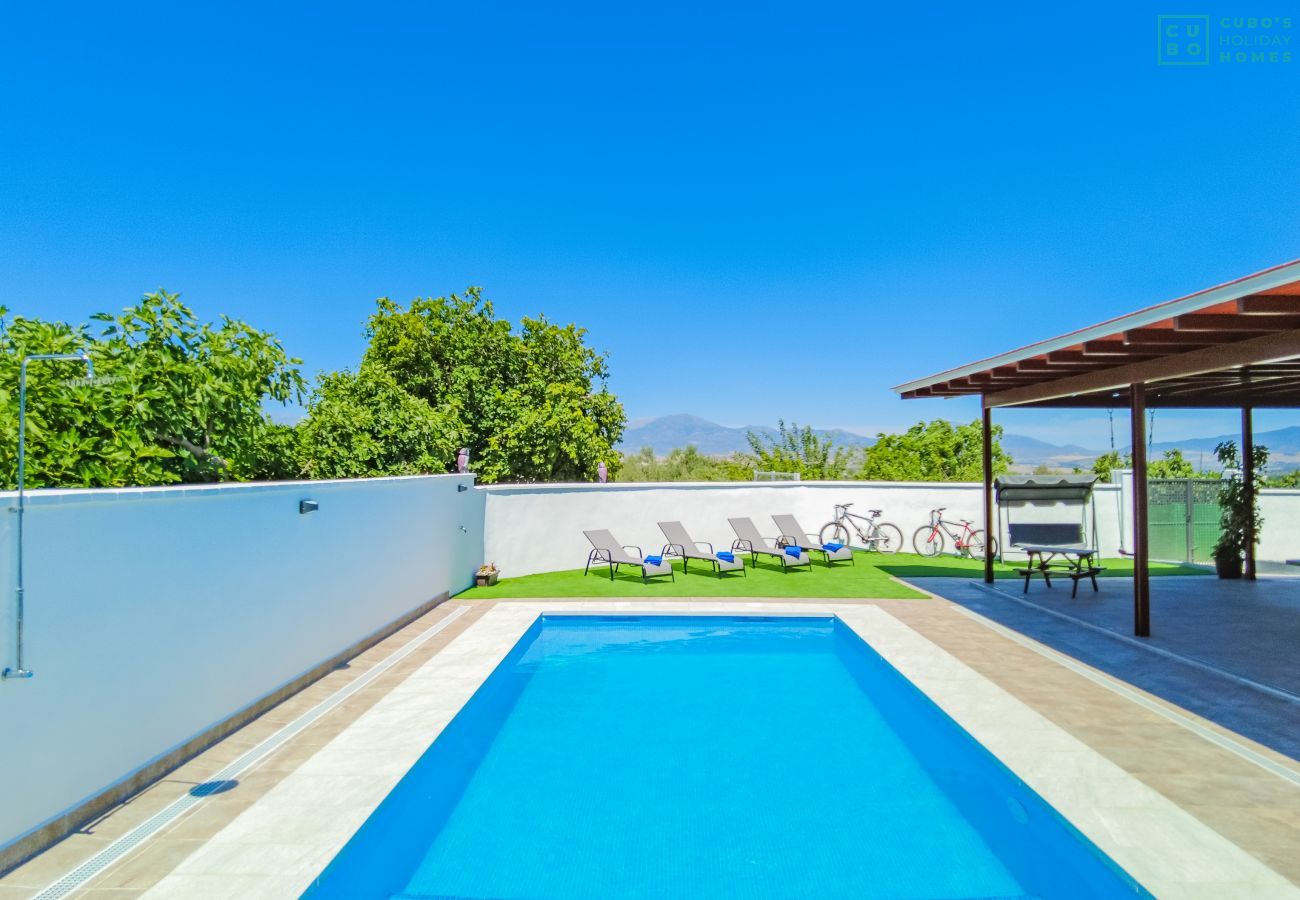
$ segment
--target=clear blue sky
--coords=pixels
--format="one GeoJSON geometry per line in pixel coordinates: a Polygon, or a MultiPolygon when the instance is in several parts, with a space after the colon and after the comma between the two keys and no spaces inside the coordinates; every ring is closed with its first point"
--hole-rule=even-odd
{"type": "MultiPolygon", "coordinates": [[[[8,4],[0,40],[0,301],[19,313],[82,320],[158,286],[181,291],[202,316],[228,313],[277,332],[310,372],[356,364],[363,346],[360,328],[376,296],[438,295],[479,283],[508,317],[538,313],[588,326],[592,344],[611,353],[612,384],[633,417],[688,411],[733,425],[789,419],[874,432],[931,416],[973,417],[973,404],[897,401],[890,385],[1300,256],[1300,63],[1157,67],[1156,18],[1169,4],[795,4],[747,3],[388,3],[272,9],[272,4],[8,4]]],[[[1096,445],[1097,418],[1039,411],[1002,414],[1010,430],[1096,445]]],[[[1231,416],[1166,416],[1156,439],[1227,428],[1231,416]]],[[[1212,2],[1197,9],[1213,16],[1265,14],[1278,10],[1212,2]]],[[[1295,43],[1300,24],[1271,32],[1295,43]]]]}

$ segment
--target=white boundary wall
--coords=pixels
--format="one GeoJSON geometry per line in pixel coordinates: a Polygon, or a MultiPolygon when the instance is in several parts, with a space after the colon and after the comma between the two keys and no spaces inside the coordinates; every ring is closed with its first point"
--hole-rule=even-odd
{"type": "MultiPolygon", "coordinates": [[[[982,527],[982,486],[976,483],[900,483],[851,481],[845,482],[745,482],[494,485],[480,489],[487,495],[486,559],[497,562],[506,577],[582,567],[591,548],[581,532],[606,527],[621,541],[642,547],[647,554],[661,551],[665,540],[656,522],[680,520],[696,540],[711,541],[718,548],[729,547],[735,536],[727,522],[728,517],[749,516],[767,536],[777,534],[771,514],[790,513],[815,534],[831,517],[835,503],[853,502],[856,514],[880,507],[883,517],[903,530],[905,550],[911,550],[913,532],[928,521],[929,509],[946,506],[945,520],[970,519],[982,527]]],[[[1258,559],[1278,562],[1300,557],[1300,490],[1265,489],[1259,492],[1263,522],[1258,559]]],[[[1132,552],[1131,474],[1124,471],[1120,483],[1095,485],[1094,494],[1098,544],[1104,559],[1132,552]]],[[[1081,521],[1078,505],[1054,504],[1013,510],[1014,521],[1081,521]]],[[[1008,514],[1003,510],[1003,542],[1008,514]]],[[[1085,523],[1091,532],[1092,508],[1085,523]]]]}
{"type": "MultiPolygon", "coordinates": [[[[29,491],[26,518],[26,664],[35,678],[0,682],[0,848],[58,816],[429,601],[467,588],[482,557],[484,495],[471,488],[472,476],[448,475],[364,480],[113,490],[29,491]],[[300,516],[299,499],[316,499],[320,510],[300,516]]],[[[13,514],[0,518],[0,667],[14,665],[13,514]]],[[[17,495],[8,492],[0,501],[12,510],[17,495]]]]}
{"type": "MultiPolygon", "coordinates": [[[[1260,516],[1263,522],[1260,535],[1261,539],[1257,551],[1257,559],[1278,562],[1300,558],[1300,490],[1288,489],[1265,489],[1260,492],[1260,516]]],[[[1300,575],[1300,569],[1295,570],[1300,575]]]]}
{"type": "MultiPolygon", "coordinates": [[[[572,484],[558,485],[493,485],[482,489],[487,495],[486,558],[496,562],[507,577],[583,566],[590,548],[581,532],[606,527],[622,542],[641,546],[646,553],[658,552],[666,542],[656,522],[680,520],[696,540],[713,542],[717,548],[729,547],[735,536],[727,521],[728,517],[750,516],[766,536],[777,534],[771,514],[793,513],[803,527],[816,532],[831,519],[835,503],[852,502],[855,514],[877,507],[883,510],[882,520],[896,524],[904,534],[904,549],[910,550],[913,532],[928,521],[929,509],[946,506],[945,519],[982,521],[982,486],[975,483],[898,483],[851,481],[843,482],[753,482],[572,484]]],[[[1099,485],[1095,491],[1099,538],[1104,555],[1115,555],[1120,546],[1119,485],[1099,485]]],[[[1017,512],[1017,520],[1079,521],[1078,506],[1017,512]]]]}

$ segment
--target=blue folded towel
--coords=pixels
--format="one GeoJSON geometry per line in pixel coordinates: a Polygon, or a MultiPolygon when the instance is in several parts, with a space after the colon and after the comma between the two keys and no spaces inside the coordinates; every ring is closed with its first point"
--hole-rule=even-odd
{"type": "Polygon", "coordinates": [[[714,555],[719,559],[730,563],[736,561],[733,553],[729,551],[719,551],[714,555]]]}
{"type": "Polygon", "coordinates": [[[643,562],[648,565],[652,565],[657,566],[662,564],[662,557],[658,555],[653,556],[647,556],[643,558],[643,562]]]}
{"type": "Polygon", "coordinates": [[[801,548],[794,546],[788,546],[784,548],[786,555],[796,558],[801,557],[802,553],[801,548]]]}
{"type": "Polygon", "coordinates": [[[822,545],[823,549],[829,552],[836,552],[843,549],[844,545],[837,542],[830,542],[822,545]]]}

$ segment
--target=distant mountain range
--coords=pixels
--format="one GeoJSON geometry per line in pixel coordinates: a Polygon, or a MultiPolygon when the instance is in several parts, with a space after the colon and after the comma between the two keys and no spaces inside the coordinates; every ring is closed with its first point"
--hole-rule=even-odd
{"type": "MultiPolygon", "coordinates": [[[[1268,447],[1270,455],[1269,468],[1273,470],[1293,469],[1300,465],[1300,426],[1291,426],[1275,430],[1255,433],[1254,438],[1256,445],[1268,447]]],[[[1198,467],[1209,469],[1215,466],[1214,448],[1219,443],[1230,440],[1240,443],[1240,434],[1226,434],[1213,437],[1193,438],[1168,442],[1154,442],[1151,449],[1155,455],[1170,449],[1180,449],[1188,460],[1198,467]]]]}
{"type": "MultiPolygon", "coordinates": [[[[694,415],[678,414],[630,421],[620,447],[627,453],[649,446],[657,455],[664,455],[675,449],[693,445],[702,453],[713,456],[723,456],[750,450],[746,437],[749,431],[769,436],[778,435],[777,429],[769,426],[724,426],[694,415]]],[[[1012,457],[1018,470],[1043,465],[1056,468],[1088,467],[1095,458],[1105,451],[1072,444],[1058,445],[1024,435],[1008,433],[1003,435],[1002,446],[1012,457]]],[[[1255,442],[1270,449],[1270,467],[1274,472],[1300,467],[1300,425],[1255,434],[1255,442]]],[[[1211,469],[1215,467],[1214,447],[1224,440],[1239,440],[1239,434],[1153,443],[1152,455],[1157,456],[1170,449],[1178,449],[1198,468],[1211,469]]],[[[813,429],[819,436],[828,437],[840,445],[865,447],[873,444],[874,438],[841,429],[813,429]]]]}
{"type": "Polygon", "coordinates": [[[1004,433],[1001,440],[1002,448],[1012,457],[1016,468],[1026,467],[1031,469],[1041,465],[1057,468],[1069,469],[1074,467],[1087,468],[1102,451],[1094,450],[1072,444],[1058,445],[1021,434],[1004,433]]]}
{"type": "MultiPolygon", "coordinates": [[[[675,449],[694,445],[703,455],[722,456],[750,449],[746,434],[751,431],[761,435],[775,436],[780,432],[771,426],[753,426],[731,427],[721,425],[694,415],[676,414],[655,418],[632,420],[625,431],[621,447],[626,452],[634,452],[648,446],[658,455],[664,455],[675,449]]],[[[872,438],[840,429],[815,430],[819,436],[829,437],[839,444],[850,446],[867,446],[874,442],[872,438]]]]}

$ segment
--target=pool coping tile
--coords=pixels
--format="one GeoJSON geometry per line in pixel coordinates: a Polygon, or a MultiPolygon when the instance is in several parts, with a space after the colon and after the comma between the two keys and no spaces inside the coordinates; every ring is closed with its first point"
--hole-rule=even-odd
{"type": "Polygon", "coordinates": [[[281,896],[301,894],[350,838],[542,613],[669,615],[696,614],[835,615],[1119,864],[1157,896],[1300,897],[1300,889],[1280,874],[880,606],[839,602],[565,601],[500,601],[182,862],[143,896],[151,898],[205,896],[281,896]]]}

